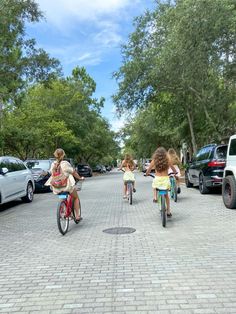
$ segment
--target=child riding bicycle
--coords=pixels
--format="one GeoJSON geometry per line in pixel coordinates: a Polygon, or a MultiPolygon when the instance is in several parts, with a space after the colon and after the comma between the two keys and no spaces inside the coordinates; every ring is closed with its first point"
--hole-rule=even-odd
{"type": "MultiPolygon", "coordinates": [[[[168,153],[170,160],[171,163],[175,169],[175,177],[177,185],[177,193],[179,194],[181,192],[180,185],[180,171],[179,167],[181,163],[179,158],[176,153],[176,151],[172,148],[171,147],[168,151],[168,153]]],[[[173,173],[173,172],[171,168],[169,168],[168,173],[173,173]]]]}
{"type": "Polygon", "coordinates": [[[119,166],[119,170],[122,170],[123,167],[125,171],[123,176],[124,186],[124,193],[123,198],[127,198],[127,181],[132,181],[133,185],[133,192],[136,192],[135,185],[135,177],[133,172],[136,166],[132,158],[129,154],[126,154],[124,159],[122,162],[120,168],[119,166]]]}
{"type": "MultiPolygon", "coordinates": [[[[167,151],[162,147],[158,147],[156,151],[155,151],[153,155],[152,160],[146,172],[146,176],[147,174],[148,176],[153,168],[155,169],[155,177],[153,180],[152,187],[154,190],[154,201],[157,202],[157,194],[156,189],[170,190],[170,180],[168,175],[168,171],[169,167],[171,168],[174,173],[175,169],[171,163],[167,151]]],[[[172,216],[170,209],[170,201],[168,193],[165,196],[166,200],[167,210],[167,216],[170,217],[172,216]]]]}
{"type": "Polygon", "coordinates": [[[82,180],[84,180],[84,177],[81,177],[71,165],[68,161],[64,160],[65,154],[64,150],[60,148],[58,148],[54,153],[55,159],[57,160],[52,163],[50,171],[51,175],[50,177],[45,184],[45,185],[50,186],[54,194],[58,194],[62,192],[69,192],[69,194],[73,197],[74,201],[74,206],[76,218],[77,223],[82,217],[79,216],[79,200],[78,193],[76,189],[76,184],[75,179],[82,180]],[[57,186],[52,182],[55,181],[55,174],[60,175],[60,180],[65,182],[62,184],[57,186]]]}

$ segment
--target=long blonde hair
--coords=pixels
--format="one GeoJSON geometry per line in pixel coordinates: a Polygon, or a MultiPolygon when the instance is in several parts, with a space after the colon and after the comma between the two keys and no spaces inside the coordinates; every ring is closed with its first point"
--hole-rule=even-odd
{"type": "Polygon", "coordinates": [[[168,153],[170,160],[173,166],[174,165],[180,165],[181,161],[180,163],[180,158],[178,156],[176,152],[173,148],[169,148],[168,153]]]}
{"type": "Polygon", "coordinates": [[[135,165],[133,159],[131,155],[127,154],[126,153],[124,160],[124,164],[123,164],[125,167],[134,168],[135,165]]]}
{"type": "Polygon", "coordinates": [[[54,162],[54,165],[52,170],[53,172],[58,170],[60,163],[63,159],[65,155],[65,153],[63,149],[59,148],[55,150],[54,155],[56,159],[56,162],[54,162]]]}

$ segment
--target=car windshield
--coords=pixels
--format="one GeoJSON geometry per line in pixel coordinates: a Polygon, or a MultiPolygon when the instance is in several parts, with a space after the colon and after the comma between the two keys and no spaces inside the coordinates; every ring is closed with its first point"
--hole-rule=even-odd
{"type": "Polygon", "coordinates": [[[50,169],[50,162],[46,160],[38,160],[36,161],[27,161],[26,164],[29,169],[42,169],[46,171],[50,169]]]}
{"type": "Polygon", "coordinates": [[[88,165],[78,165],[77,168],[79,169],[88,168],[88,165]]]}
{"type": "Polygon", "coordinates": [[[226,159],[227,151],[227,146],[221,146],[217,148],[216,151],[216,158],[219,159],[226,159]]]}

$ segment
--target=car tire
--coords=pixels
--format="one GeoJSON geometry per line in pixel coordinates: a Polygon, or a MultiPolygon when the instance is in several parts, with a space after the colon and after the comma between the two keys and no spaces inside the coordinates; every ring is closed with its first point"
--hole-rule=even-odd
{"type": "Polygon", "coordinates": [[[223,201],[226,207],[230,209],[236,209],[236,181],[234,177],[235,176],[229,175],[231,176],[227,176],[223,179],[222,190],[222,195],[223,201]]]}
{"type": "Polygon", "coordinates": [[[189,188],[193,187],[193,185],[189,180],[188,172],[186,170],[185,173],[185,184],[187,188],[189,188]]]}
{"type": "Polygon", "coordinates": [[[204,175],[201,173],[199,176],[199,190],[201,194],[207,194],[209,193],[209,189],[206,185],[204,175]]]}
{"type": "Polygon", "coordinates": [[[28,183],[26,192],[26,196],[22,197],[22,200],[27,203],[29,203],[33,201],[34,194],[33,193],[33,187],[32,183],[28,183]]]}

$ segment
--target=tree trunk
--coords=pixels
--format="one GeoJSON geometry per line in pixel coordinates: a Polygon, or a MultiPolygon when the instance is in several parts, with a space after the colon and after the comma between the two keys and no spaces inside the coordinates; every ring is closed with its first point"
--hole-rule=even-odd
{"type": "Polygon", "coordinates": [[[192,145],[193,149],[193,153],[196,153],[197,149],[196,141],[193,127],[193,123],[191,115],[189,109],[187,109],[187,116],[190,130],[191,138],[192,145]]]}

